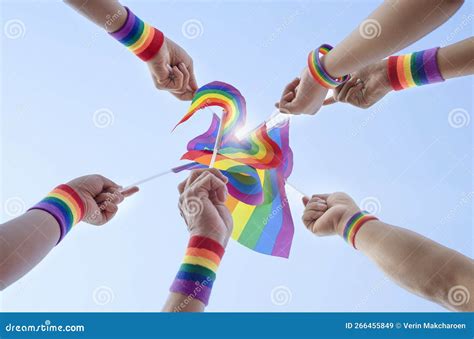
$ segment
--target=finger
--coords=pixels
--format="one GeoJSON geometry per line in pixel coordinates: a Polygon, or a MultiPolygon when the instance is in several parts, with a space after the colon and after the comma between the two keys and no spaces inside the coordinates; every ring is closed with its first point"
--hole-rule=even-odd
{"type": "Polygon", "coordinates": [[[100,206],[105,204],[112,203],[117,204],[123,201],[124,198],[122,194],[115,192],[116,193],[107,192],[103,192],[94,198],[95,202],[100,206]]]}
{"type": "Polygon", "coordinates": [[[170,84],[169,89],[174,92],[178,92],[182,86],[183,84],[184,79],[184,75],[177,66],[173,66],[172,69],[172,77],[173,81],[170,81],[170,84]]]}
{"type": "Polygon", "coordinates": [[[184,93],[188,91],[189,87],[189,84],[190,74],[185,64],[184,63],[180,63],[178,66],[179,69],[182,73],[184,77],[183,78],[182,87],[181,85],[180,92],[184,93]]]}
{"type": "Polygon", "coordinates": [[[285,87],[280,100],[279,105],[280,107],[284,106],[290,102],[286,100],[285,101],[285,96],[289,93],[293,93],[295,94],[296,87],[299,85],[300,81],[300,79],[298,78],[296,78],[292,81],[285,87]]]}
{"type": "Polygon", "coordinates": [[[319,198],[325,201],[327,201],[327,200],[330,195],[331,194],[314,194],[313,193],[312,198],[319,198]]]}
{"type": "Polygon", "coordinates": [[[295,94],[294,92],[290,92],[286,94],[283,99],[288,102],[290,102],[295,98],[295,94]]]}
{"type": "Polygon", "coordinates": [[[336,98],[337,101],[346,102],[342,100],[346,97],[348,90],[353,87],[355,84],[357,80],[355,77],[354,78],[350,78],[347,82],[343,84],[341,89],[337,95],[336,98]]]}
{"type": "Polygon", "coordinates": [[[216,194],[217,200],[211,200],[214,204],[225,203],[227,196],[227,187],[224,181],[219,178],[220,177],[215,176],[212,172],[209,171],[204,173],[193,183],[192,190],[198,193],[198,195],[202,194],[206,194],[210,200],[213,196],[209,193],[213,190],[216,194]]]}
{"type": "Polygon", "coordinates": [[[290,92],[294,92],[296,88],[299,84],[300,83],[300,79],[301,78],[297,77],[296,78],[292,80],[289,84],[286,85],[284,89],[283,94],[284,95],[290,92]]]}
{"type": "Polygon", "coordinates": [[[105,210],[106,212],[115,214],[118,210],[118,208],[117,204],[113,203],[110,203],[105,206],[105,210]]]}
{"type": "Polygon", "coordinates": [[[103,211],[102,215],[105,220],[106,221],[102,223],[105,223],[111,220],[115,215],[118,211],[118,206],[114,204],[108,204],[107,208],[103,211]]]}
{"type": "Polygon", "coordinates": [[[192,183],[196,181],[206,170],[207,169],[199,169],[197,170],[193,170],[185,182],[184,190],[186,190],[190,185],[191,187],[192,183]]]}
{"type": "Polygon", "coordinates": [[[191,89],[193,93],[198,89],[198,86],[197,81],[195,76],[193,63],[191,60],[191,63],[189,67],[190,77],[189,84],[191,89]]]}
{"type": "Polygon", "coordinates": [[[204,168],[202,169],[198,169],[191,172],[191,174],[188,179],[186,185],[185,190],[187,186],[191,186],[193,182],[197,180],[203,173],[208,172],[212,173],[213,174],[226,183],[230,180],[220,171],[216,168],[204,168]]]}
{"type": "MultiPolygon", "coordinates": [[[[198,176],[202,175],[202,173],[209,172],[211,173],[226,183],[228,182],[228,178],[219,170],[215,168],[206,168],[208,169],[196,170],[196,172],[200,174],[198,176]]],[[[197,179],[197,177],[193,180],[193,181],[197,179]]],[[[189,183],[192,184],[192,182],[189,183]]]]}
{"type": "Polygon", "coordinates": [[[170,66],[164,62],[160,62],[159,64],[157,63],[149,63],[149,68],[153,78],[155,85],[158,89],[164,89],[167,87],[166,85],[170,78],[170,73],[171,75],[172,70],[170,66]]]}
{"type": "Polygon", "coordinates": [[[358,83],[358,84],[354,86],[348,90],[346,95],[344,99],[345,102],[355,102],[356,98],[356,96],[355,94],[360,91],[363,87],[363,85],[362,83],[358,83]]]}
{"type": "Polygon", "coordinates": [[[303,205],[306,206],[310,200],[310,198],[305,196],[302,198],[303,205]]]}
{"type": "Polygon", "coordinates": [[[310,201],[306,206],[305,212],[314,211],[325,212],[328,208],[327,204],[323,203],[320,201],[310,201]]]}
{"type": "Polygon", "coordinates": [[[298,115],[302,113],[302,110],[300,106],[300,102],[298,101],[298,97],[291,102],[283,104],[280,103],[279,109],[281,113],[286,114],[298,115]]]}
{"type": "Polygon", "coordinates": [[[160,89],[158,90],[163,90],[164,88],[164,86],[160,84],[158,80],[154,74],[152,73],[151,72],[152,79],[155,86],[155,88],[160,89]]]}
{"type": "Polygon", "coordinates": [[[324,213],[324,212],[319,211],[315,211],[311,210],[304,213],[302,220],[305,225],[308,229],[311,229],[314,224],[314,222],[318,220],[324,213]]]}
{"type": "Polygon", "coordinates": [[[188,91],[184,93],[178,93],[171,91],[170,93],[174,96],[180,100],[184,100],[187,101],[192,99],[194,95],[189,91],[188,91]]]}
{"type": "Polygon", "coordinates": [[[126,188],[125,190],[121,191],[122,195],[126,198],[131,196],[138,192],[139,192],[139,188],[137,186],[133,186],[133,187],[126,188]]]}
{"type": "Polygon", "coordinates": [[[335,96],[332,96],[324,100],[323,105],[323,106],[330,105],[331,105],[337,102],[335,98],[333,97],[335,96]]]}

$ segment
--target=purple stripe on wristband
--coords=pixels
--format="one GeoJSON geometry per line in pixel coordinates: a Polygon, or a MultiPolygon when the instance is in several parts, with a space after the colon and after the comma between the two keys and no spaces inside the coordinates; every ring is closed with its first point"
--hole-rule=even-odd
{"type": "Polygon", "coordinates": [[[65,218],[62,210],[61,210],[57,207],[51,204],[43,202],[40,202],[28,210],[32,210],[36,209],[44,211],[48,213],[55,218],[58,223],[60,227],[60,237],[58,241],[58,243],[62,240],[67,233],[66,223],[66,219],[65,218]]]}
{"type": "Polygon", "coordinates": [[[120,29],[115,32],[110,33],[115,39],[120,40],[127,36],[133,28],[136,20],[136,16],[127,8],[129,7],[125,7],[127,14],[127,18],[125,23],[120,29]]]}
{"type": "Polygon", "coordinates": [[[197,283],[197,285],[194,281],[175,279],[170,289],[171,292],[178,293],[185,295],[194,299],[197,299],[204,303],[207,307],[211,292],[211,289],[207,287],[202,284],[197,283]]]}
{"type": "Polygon", "coordinates": [[[424,69],[429,83],[433,83],[445,81],[441,74],[438,66],[437,57],[437,52],[440,47],[437,47],[424,51],[423,60],[424,69]]]}

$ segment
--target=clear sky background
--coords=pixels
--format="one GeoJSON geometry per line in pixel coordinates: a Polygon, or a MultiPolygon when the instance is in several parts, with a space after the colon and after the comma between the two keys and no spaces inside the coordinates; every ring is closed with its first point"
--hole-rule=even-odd
{"type": "MultiPolygon", "coordinates": [[[[210,120],[210,113],[201,113],[171,134],[171,130],[189,106],[154,88],[146,66],[112,38],[59,1],[6,1],[1,1],[2,32],[1,37],[1,222],[39,201],[53,186],[85,174],[100,173],[124,185],[177,165],[189,139],[204,131],[210,120]]],[[[472,191],[473,167],[473,78],[465,78],[391,94],[367,111],[340,104],[325,108],[313,117],[292,118],[291,143],[296,159],[290,182],[302,192],[313,193],[344,191],[385,221],[412,229],[468,256],[473,257],[472,191]]],[[[0,296],[3,311],[159,311],[184,254],[188,236],[177,209],[177,186],[185,174],[168,176],[141,186],[141,192],[124,203],[115,219],[102,228],[81,224],[38,266],[0,296]]],[[[178,2],[124,1],[138,16],[156,26],[188,51],[195,61],[198,82],[202,85],[213,80],[225,81],[239,88],[248,101],[248,124],[255,125],[272,113],[283,87],[303,69],[308,51],[322,43],[337,44],[380,3],[376,1],[235,1],[178,2]]],[[[443,308],[410,294],[386,279],[366,257],[350,248],[338,237],[318,238],[310,234],[300,221],[302,207],[299,194],[288,188],[295,225],[295,236],[290,260],[274,258],[254,252],[232,241],[220,268],[208,311],[439,311],[443,308]]],[[[447,23],[403,52],[408,52],[452,43],[472,36],[473,7],[469,0],[447,23]]]]}

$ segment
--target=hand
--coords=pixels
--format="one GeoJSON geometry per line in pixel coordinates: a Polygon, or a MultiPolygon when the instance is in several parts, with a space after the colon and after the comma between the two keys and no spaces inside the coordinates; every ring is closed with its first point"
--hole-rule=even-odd
{"type": "Polygon", "coordinates": [[[337,193],[327,194],[314,194],[311,198],[305,197],[303,199],[303,203],[305,207],[302,219],[306,227],[313,233],[319,236],[333,235],[336,234],[342,235],[345,225],[351,216],[360,211],[359,208],[350,196],[344,193],[338,192],[337,193]]]}
{"type": "Polygon", "coordinates": [[[361,108],[368,108],[377,102],[392,90],[387,73],[387,60],[383,60],[368,66],[352,74],[351,79],[345,83],[337,87],[333,92],[333,96],[324,101],[324,105],[328,105],[337,102],[345,102],[361,108]]]}
{"type": "Polygon", "coordinates": [[[307,66],[303,71],[300,78],[296,78],[286,86],[281,97],[280,102],[274,105],[283,113],[288,114],[307,114],[312,115],[316,114],[321,107],[328,91],[328,89],[320,85],[314,79],[310,73],[310,72],[307,66]]]}
{"type": "Polygon", "coordinates": [[[224,204],[227,198],[227,189],[226,184],[228,180],[222,173],[216,169],[206,169],[202,170],[196,170],[191,173],[187,180],[183,181],[178,187],[180,193],[179,206],[181,214],[185,220],[191,235],[196,235],[209,237],[217,241],[225,247],[232,232],[233,224],[232,218],[228,209],[224,204]]]}
{"type": "Polygon", "coordinates": [[[112,219],[118,210],[118,206],[117,205],[123,201],[125,197],[128,197],[139,191],[138,187],[132,187],[123,191],[119,191],[123,188],[110,180],[100,175],[87,175],[85,176],[74,179],[67,184],[76,191],[84,203],[85,207],[85,214],[82,221],[95,225],[103,225],[112,219]]]}
{"type": "Polygon", "coordinates": [[[166,37],[160,50],[154,58],[147,62],[156,88],[166,90],[170,92],[175,96],[181,100],[191,100],[195,92],[198,88],[194,73],[193,62],[192,58],[178,45],[166,37]]]}

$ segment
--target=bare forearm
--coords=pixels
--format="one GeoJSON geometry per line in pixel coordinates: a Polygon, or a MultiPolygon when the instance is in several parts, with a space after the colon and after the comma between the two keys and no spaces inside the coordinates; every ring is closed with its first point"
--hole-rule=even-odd
{"type": "Polygon", "coordinates": [[[170,293],[162,311],[165,312],[203,312],[206,306],[200,301],[192,297],[177,293],[170,293]]]}
{"type": "Polygon", "coordinates": [[[122,27],[127,17],[126,10],[118,1],[112,0],[65,0],[66,3],[84,16],[109,32],[113,32],[122,27]]]}
{"type": "Polygon", "coordinates": [[[462,5],[462,0],[399,0],[395,1],[386,1],[380,6],[345,39],[326,55],[324,62],[325,68],[332,76],[337,77],[354,72],[372,63],[391,55],[423,37],[449,19],[462,5]]]}
{"type": "Polygon", "coordinates": [[[60,236],[60,228],[56,220],[48,213],[38,210],[32,210],[19,217],[0,225],[0,289],[4,289],[27,273],[41,261],[57,243],[60,236]]]}
{"type": "Polygon", "coordinates": [[[440,71],[444,79],[447,79],[474,74],[474,38],[472,37],[439,49],[437,58],[440,71]]]}
{"type": "MultiPolygon", "coordinates": [[[[464,311],[474,311],[474,304],[472,300],[458,305],[452,302],[452,289],[458,286],[471,289],[474,284],[474,264],[473,260],[459,253],[407,229],[389,225],[379,221],[370,221],[361,228],[356,237],[356,246],[360,250],[377,264],[384,273],[404,288],[416,294],[433,301],[449,309],[464,311]]],[[[474,290],[468,292],[473,295],[474,290]]]]}

